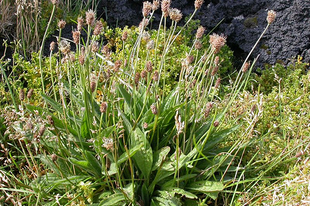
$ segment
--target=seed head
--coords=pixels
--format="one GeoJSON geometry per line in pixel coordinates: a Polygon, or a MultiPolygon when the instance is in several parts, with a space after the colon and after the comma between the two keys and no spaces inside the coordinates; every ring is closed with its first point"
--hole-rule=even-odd
{"type": "Polygon", "coordinates": [[[152,71],[153,66],[151,61],[148,61],[146,65],[146,68],[149,73],[153,72],[152,71]]]}
{"type": "Polygon", "coordinates": [[[182,14],[180,10],[175,8],[169,10],[169,15],[171,19],[172,20],[176,22],[179,22],[182,18],[182,14]]]}
{"type": "Polygon", "coordinates": [[[139,83],[139,79],[140,81],[141,76],[139,72],[138,71],[135,75],[135,79],[134,80],[136,85],[140,84],[139,83]]]}
{"type": "Polygon", "coordinates": [[[27,98],[30,99],[32,97],[34,89],[30,89],[27,94],[27,98]]]}
{"type": "Polygon", "coordinates": [[[122,35],[122,41],[126,41],[128,37],[128,32],[126,31],[124,31],[122,35]]]}
{"type": "Polygon", "coordinates": [[[75,44],[79,44],[80,38],[80,31],[78,30],[74,31],[72,31],[72,34],[73,40],[75,44]]]}
{"type": "Polygon", "coordinates": [[[211,104],[213,103],[209,102],[206,104],[206,107],[205,114],[204,115],[206,119],[209,115],[213,105],[211,104]]]}
{"type": "Polygon", "coordinates": [[[81,65],[84,65],[85,61],[85,55],[83,54],[82,53],[79,57],[79,61],[81,65]]]}
{"type": "Polygon", "coordinates": [[[50,51],[54,51],[55,49],[56,44],[53,40],[50,44],[50,51]]]}
{"type": "Polygon", "coordinates": [[[219,125],[219,121],[217,119],[216,121],[214,121],[213,125],[215,126],[213,127],[218,127],[219,125]]]}
{"type": "Polygon", "coordinates": [[[86,21],[87,25],[92,26],[94,25],[95,21],[95,12],[92,10],[88,10],[86,13],[86,21]]]}
{"type": "Polygon", "coordinates": [[[211,76],[214,76],[217,72],[219,68],[218,66],[214,66],[211,72],[211,76]]]}
{"type": "Polygon", "coordinates": [[[113,140],[112,138],[104,138],[103,141],[103,145],[102,146],[108,150],[113,150],[114,149],[113,140]]]}
{"type": "Polygon", "coordinates": [[[103,54],[107,56],[110,56],[110,50],[108,45],[106,45],[104,46],[103,47],[101,51],[102,53],[103,54]]]}
{"type": "Polygon", "coordinates": [[[71,47],[69,42],[65,40],[61,40],[59,43],[59,49],[62,53],[66,55],[67,54],[70,52],[71,47]]]}
{"type": "Polygon", "coordinates": [[[93,34],[96,36],[100,35],[103,29],[103,23],[101,21],[97,21],[95,26],[93,34]]]}
{"type": "Polygon", "coordinates": [[[146,17],[151,13],[152,9],[152,5],[153,7],[152,3],[148,2],[150,1],[146,1],[144,2],[143,3],[143,10],[142,11],[143,17],[146,17]]]}
{"type": "Polygon", "coordinates": [[[249,61],[248,63],[247,61],[242,68],[242,72],[244,73],[247,72],[248,68],[249,70],[250,65],[249,61]]]}
{"type": "Polygon", "coordinates": [[[139,31],[141,31],[145,29],[148,25],[149,24],[149,20],[148,19],[144,19],[140,22],[139,27],[139,31]]]}
{"type": "Polygon", "coordinates": [[[147,42],[150,40],[150,34],[147,32],[143,32],[142,39],[147,42]]]}
{"type": "Polygon", "coordinates": [[[217,66],[219,65],[219,59],[220,61],[219,56],[216,56],[214,60],[214,65],[217,66]]]}
{"type": "Polygon", "coordinates": [[[20,89],[19,96],[20,101],[23,101],[25,96],[24,89],[22,89],[24,88],[20,89]]]}
{"type": "Polygon", "coordinates": [[[216,80],[215,87],[216,89],[219,88],[221,82],[221,78],[219,78],[216,80]]]}
{"type": "Polygon", "coordinates": [[[46,129],[44,125],[42,125],[39,130],[39,136],[42,136],[44,134],[45,130],[46,129]]]}
{"type": "Polygon", "coordinates": [[[114,65],[114,72],[118,72],[122,64],[122,61],[121,60],[117,60],[114,65]]]}
{"type": "Polygon", "coordinates": [[[98,52],[99,48],[99,43],[97,41],[93,41],[91,45],[91,49],[93,53],[94,51],[94,53],[98,52]]]}
{"type": "Polygon", "coordinates": [[[141,78],[142,78],[146,79],[147,77],[147,71],[145,70],[144,69],[141,73],[141,78]]]}
{"type": "Polygon", "coordinates": [[[51,158],[54,163],[57,159],[57,155],[56,154],[52,154],[51,157],[51,158]]]}
{"type": "Polygon", "coordinates": [[[147,47],[148,50],[150,50],[154,49],[154,41],[152,40],[148,42],[146,47],[147,47]]]}
{"type": "Polygon", "coordinates": [[[95,91],[96,87],[96,82],[95,81],[91,81],[90,84],[90,88],[92,93],[95,91]]]}
{"type": "Polygon", "coordinates": [[[102,103],[100,107],[100,111],[101,113],[105,113],[107,110],[107,106],[108,106],[107,102],[102,102],[102,103]]]}
{"type": "Polygon", "coordinates": [[[200,26],[197,30],[196,34],[196,38],[199,39],[201,39],[205,31],[205,28],[202,26],[200,26]]]}
{"type": "Polygon", "coordinates": [[[158,113],[158,112],[157,108],[156,103],[153,103],[151,106],[151,110],[154,115],[157,115],[158,113]]]}
{"type": "Polygon", "coordinates": [[[155,82],[159,80],[159,75],[158,71],[155,71],[153,75],[153,79],[155,82]]]}
{"type": "Polygon", "coordinates": [[[78,17],[77,23],[78,22],[77,26],[77,30],[80,31],[82,30],[83,25],[84,21],[82,17],[78,17]]]}
{"type": "Polygon", "coordinates": [[[189,65],[194,61],[194,56],[190,55],[189,54],[186,58],[186,64],[189,65]]]}
{"type": "Polygon", "coordinates": [[[51,0],[52,4],[55,5],[59,3],[59,0],[51,0]]]}
{"type": "Polygon", "coordinates": [[[168,17],[171,3],[171,0],[163,0],[161,5],[161,9],[164,16],[164,17],[168,17]]]}
{"type": "Polygon", "coordinates": [[[195,49],[200,50],[202,47],[203,46],[200,40],[197,40],[195,43],[195,49]]]}
{"type": "Polygon", "coordinates": [[[64,20],[60,20],[58,23],[58,27],[61,29],[65,28],[66,22],[64,20]]]}
{"type": "Polygon", "coordinates": [[[204,2],[204,0],[195,0],[195,8],[196,10],[200,9],[202,5],[204,2]]]}
{"type": "Polygon", "coordinates": [[[146,129],[148,128],[148,125],[145,121],[143,124],[143,128],[146,129]]]}
{"type": "Polygon", "coordinates": [[[160,4],[158,0],[153,0],[152,10],[155,11],[158,9],[160,4]]]}
{"type": "Polygon", "coordinates": [[[276,12],[272,10],[270,10],[268,11],[267,20],[268,24],[269,24],[273,23],[276,17],[276,12]]]}
{"type": "Polygon", "coordinates": [[[210,39],[209,41],[212,46],[212,47],[214,50],[214,52],[215,54],[219,52],[221,48],[225,45],[226,41],[226,37],[224,35],[212,34],[214,35],[210,35],[210,39]]]}

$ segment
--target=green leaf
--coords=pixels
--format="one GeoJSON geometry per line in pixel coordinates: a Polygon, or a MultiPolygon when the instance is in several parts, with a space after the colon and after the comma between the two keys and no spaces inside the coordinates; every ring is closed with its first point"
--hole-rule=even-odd
{"type": "Polygon", "coordinates": [[[221,182],[207,181],[196,181],[198,182],[193,182],[186,186],[186,190],[195,192],[202,193],[207,195],[211,198],[215,200],[217,197],[219,192],[223,191],[224,187],[224,186],[221,182]]]}
{"type": "Polygon", "coordinates": [[[60,104],[48,96],[42,93],[41,95],[46,102],[51,105],[53,109],[54,109],[58,112],[62,114],[63,113],[63,109],[61,105],[62,104],[60,104]]]}
{"type": "Polygon", "coordinates": [[[115,206],[124,205],[126,199],[122,193],[118,192],[118,193],[105,197],[104,200],[99,203],[100,206],[115,206]]]}
{"type": "Polygon", "coordinates": [[[189,199],[197,199],[198,197],[194,194],[180,188],[170,188],[169,191],[177,194],[182,195],[182,197],[185,197],[189,199]]]}
{"type": "Polygon", "coordinates": [[[132,128],[131,122],[130,121],[128,117],[123,112],[119,110],[119,112],[124,122],[125,129],[128,134],[131,132],[132,128]]]}
{"type": "Polygon", "coordinates": [[[85,154],[87,160],[91,169],[92,169],[95,174],[96,172],[96,175],[99,179],[102,175],[101,170],[102,170],[101,166],[97,159],[88,151],[86,151],[85,154]]]}
{"type": "Polygon", "coordinates": [[[154,156],[154,161],[153,165],[152,170],[153,171],[159,168],[162,163],[166,158],[170,151],[170,147],[168,146],[166,146],[155,152],[153,156],[154,156]]]}
{"type": "Polygon", "coordinates": [[[83,119],[81,126],[81,129],[80,134],[81,132],[81,136],[83,139],[87,139],[89,136],[89,130],[87,122],[87,114],[85,111],[83,119]]]}
{"type": "Polygon", "coordinates": [[[133,158],[136,163],[136,164],[141,171],[144,177],[148,179],[152,168],[153,160],[153,154],[152,149],[144,133],[138,128],[137,128],[132,132],[131,137],[131,147],[135,147],[138,145],[143,145],[140,151],[137,151],[133,158]]]}
{"type": "MultiPolygon", "coordinates": [[[[117,162],[117,164],[118,166],[129,159],[127,152],[124,152],[119,158],[117,162]]],[[[139,144],[141,145],[136,145],[135,147],[130,149],[129,152],[129,156],[131,157],[135,155],[137,151],[138,151],[142,148],[143,144],[139,144]]]]}

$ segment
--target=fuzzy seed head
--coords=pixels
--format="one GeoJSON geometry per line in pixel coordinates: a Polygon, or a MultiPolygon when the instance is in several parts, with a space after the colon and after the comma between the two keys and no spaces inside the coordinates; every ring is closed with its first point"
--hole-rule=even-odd
{"type": "Polygon", "coordinates": [[[199,39],[201,39],[205,31],[205,28],[202,26],[200,26],[197,30],[196,34],[196,38],[199,39]]]}
{"type": "Polygon", "coordinates": [[[151,106],[151,110],[154,115],[157,115],[158,113],[158,112],[157,108],[156,103],[153,103],[151,106]]]}
{"type": "Polygon", "coordinates": [[[206,105],[205,115],[204,113],[204,115],[206,119],[209,115],[213,105],[211,102],[208,102],[206,105]]]}
{"type": "Polygon", "coordinates": [[[107,56],[110,56],[110,50],[108,45],[106,45],[104,46],[103,47],[101,51],[102,53],[103,54],[107,56]]]}
{"type": "Polygon", "coordinates": [[[196,10],[200,9],[202,5],[204,2],[204,0],[195,0],[195,4],[194,2],[195,8],[196,10]]]}
{"type": "Polygon", "coordinates": [[[140,22],[139,27],[139,31],[143,31],[148,25],[149,24],[149,20],[145,18],[140,22]]]}
{"type": "Polygon", "coordinates": [[[213,49],[215,54],[219,52],[221,48],[225,45],[226,41],[226,37],[224,35],[212,34],[214,35],[210,35],[210,39],[209,41],[212,46],[213,49]]]}
{"type": "Polygon", "coordinates": [[[145,70],[144,69],[141,73],[141,78],[146,79],[147,77],[147,71],[145,70]]]}
{"type": "Polygon", "coordinates": [[[163,0],[161,5],[161,9],[164,16],[164,17],[168,17],[171,3],[171,0],[163,0]]]}
{"type": "Polygon", "coordinates": [[[143,124],[143,128],[146,129],[148,128],[148,125],[145,121],[143,124]]]}
{"type": "Polygon", "coordinates": [[[169,15],[171,19],[172,20],[176,22],[179,22],[182,18],[183,15],[182,14],[180,10],[175,8],[169,10],[169,15]]]}
{"type": "Polygon", "coordinates": [[[139,83],[139,79],[140,81],[141,76],[139,72],[138,71],[135,75],[135,76],[134,80],[136,85],[140,84],[139,83]]]}
{"type": "Polygon", "coordinates": [[[56,44],[53,40],[50,44],[50,51],[54,51],[55,49],[56,44]]]}
{"type": "Polygon", "coordinates": [[[195,43],[195,49],[200,50],[203,46],[200,40],[197,40],[195,43]]]}
{"type": "Polygon", "coordinates": [[[189,65],[193,62],[195,58],[193,57],[195,56],[189,55],[186,57],[186,64],[189,65]]]}
{"type": "Polygon", "coordinates": [[[91,44],[91,48],[92,52],[97,53],[99,49],[99,43],[97,41],[93,41],[91,44]]]}
{"type": "Polygon", "coordinates": [[[101,21],[97,21],[95,26],[93,34],[96,36],[100,35],[103,29],[103,23],[101,21]]]}
{"type": "Polygon", "coordinates": [[[66,55],[67,54],[70,52],[71,47],[69,42],[65,40],[61,40],[59,43],[59,49],[62,53],[66,55]]]}
{"type": "Polygon", "coordinates": [[[114,146],[113,139],[111,138],[104,138],[103,141],[103,145],[102,146],[108,150],[114,150],[114,146]]]}
{"type": "Polygon", "coordinates": [[[152,40],[148,42],[146,46],[148,50],[150,50],[154,49],[154,41],[152,40]]]}
{"type": "Polygon", "coordinates": [[[96,87],[96,82],[92,81],[90,83],[91,94],[92,93],[95,91],[96,87]]]}
{"type": "Polygon", "coordinates": [[[219,78],[216,80],[215,87],[216,89],[219,88],[221,82],[221,78],[219,78]]]}
{"type": "Polygon", "coordinates": [[[122,61],[121,60],[117,60],[114,65],[114,72],[118,72],[122,64],[122,61]]]}
{"type": "Polygon", "coordinates": [[[122,35],[122,41],[126,41],[128,37],[128,32],[126,31],[124,31],[122,35]]]}
{"type": "Polygon", "coordinates": [[[102,102],[100,106],[100,111],[101,113],[105,113],[107,110],[108,105],[107,102],[102,102]]]}
{"type": "Polygon", "coordinates": [[[39,136],[42,136],[44,134],[45,130],[46,129],[44,125],[42,125],[39,130],[39,136]]]}
{"type": "Polygon", "coordinates": [[[53,5],[57,5],[59,2],[59,0],[51,0],[51,1],[53,5]]]}
{"type": "Polygon", "coordinates": [[[219,56],[216,56],[214,60],[214,65],[217,66],[219,65],[219,60],[220,60],[219,56]]]}
{"type": "Polygon", "coordinates": [[[242,72],[244,73],[247,72],[248,68],[249,70],[250,65],[249,61],[248,63],[247,61],[242,68],[242,72]]]}
{"type": "Polygon", "coordinates": [[[158,71],[155,71],[153,75],[153,79],[156,83],[159,79],[159,75],[158,71]]]}
{"type": "Polygon", "coordinates": [[[146,1],[144,2],[143,3],[143,10],[142,11],[143,17],[146,17],[151,13],[152,9],[152,5],[153,7],[152,3],[148,2],[150,1],[146,1]]]}
{"type": "Polygon", "coordinates": [[[27,98],[30,99],[32,97],[34,90],[35,89],[30,89],[27,94],[27,98]]]}
{"type": "Polygon", "coordinates": [[[85,55],[83,54],[82,53],[79,57],[79,63],[82,65],[84,65],[85,61],[85,55]]]}
{"type": "Polygon", "coordinates": [[[219,68],[218,66],[214,66],[211,73],[211,76],[214,76],[217,72],[219,68]]]}
{"type": "Polygon", "coordinates": [[[270,10],[268,11],[267,20],[268,24],[270,24],[274,22],[276,17],[276,12],[272,10],[270,10]]]}
{"type": "Polygon", "coordinates": [[[88,10],[86,13],[86,21],[87,25],[92,26],[94,25],[95,21],[95,16],[96,16],[94,11],[92,10],[88,10]]]}
{"type": "Polygon", "coordinates": [[[213,125],[215,126],[213,127],[218,127],[219,125],[219,121],[217,119],[216,121],[214,121],[213,125]]]}
{"type": "Polygon", "coordinates": [[[74,31],[72,31],[72,37],[75,44],[79,44],[80,38],[80,31],[78,30],[74,31]]]}
{"type": "Polygon", "coordinates": [[[20,89],[19,96],[20,101],[23,101],[25,97],[24,89],[20,89]]]}
{"type": "Polygon", "coordinates": [[[157,0],[153,0],[152,9],[154,11],[155,11],[159,8],[160,4],[161,3],[157,0]]]}
{"type": "Polygon", "coordinates": [[[60,29],[64,29],[66,24],[67,23],[63,20],[61,20],[58,22],[58,26],[60,29]]]}
{"type": "Polygon", "coordinates": [[[152,62],[150,61],[148,61],[146,65],[146,68],[149,73],[151,73],[153,68],[152,62]]]}
{"type": "Polygon", "coordinates": [[[82,30],[83,25],[84,21],[82,17],[78,17],[77,23],[78,22],[77,26],[77,30],[80,31],[82,30]]]}

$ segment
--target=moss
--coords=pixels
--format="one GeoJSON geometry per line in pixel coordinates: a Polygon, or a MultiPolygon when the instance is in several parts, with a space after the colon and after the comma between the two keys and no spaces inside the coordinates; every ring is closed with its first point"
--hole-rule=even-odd
{"type": "Polygon", "coordinates": [[[257,16],[253,16],[255,17],[250,17],[245,19],[243,24],[245,24],[243,25],[247,28],[252,28],[257,26],[258,22],[257,16]]]}

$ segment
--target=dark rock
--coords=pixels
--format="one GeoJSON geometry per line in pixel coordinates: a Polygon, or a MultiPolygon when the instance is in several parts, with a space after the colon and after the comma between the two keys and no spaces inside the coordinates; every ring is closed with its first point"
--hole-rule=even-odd
{"type": "MultiPolygon", "coordinates": [[[[197,13],[195,18],[201,20],[201,24],[206,27],[209,31],[215,27],[223,18],[225,20],[216,28],[215,32],[224,34],[228,37],[227,42],[234,52],[237,59],[236,66],[240,66],[241,63],[245,58],[265,28],[267,24],[266,18],[268,10],[274,10],[278,13],[276,20],[269,28],[256,49],[255,49],[251,57],[251,61],[260,54],[257,66],[262,67],[266,64],[273,64],[277,62],[288,64],[291,58],[301,54],[305,61],[310,62],[310,1],[300,0],[246,0],[242,1],[228,0],[206,0],[203,6],[197,13]]],[[[138,25],[142,18],[141,12],[143,0],[121,0],[117,1],[111,0],[102,0],[101,4],[104,11],[98,15],[107,20],[111,26],[138,25]]],[[[194,1],[186,0],[172,1],[172,6],[181,10],[184,16],[190,15],[194,10],[194,1]]],[[[153,28],[157,28],[156,26],[160,19],[160,10],[155,15],[156,19],[153,23],[153,28]]]]}

